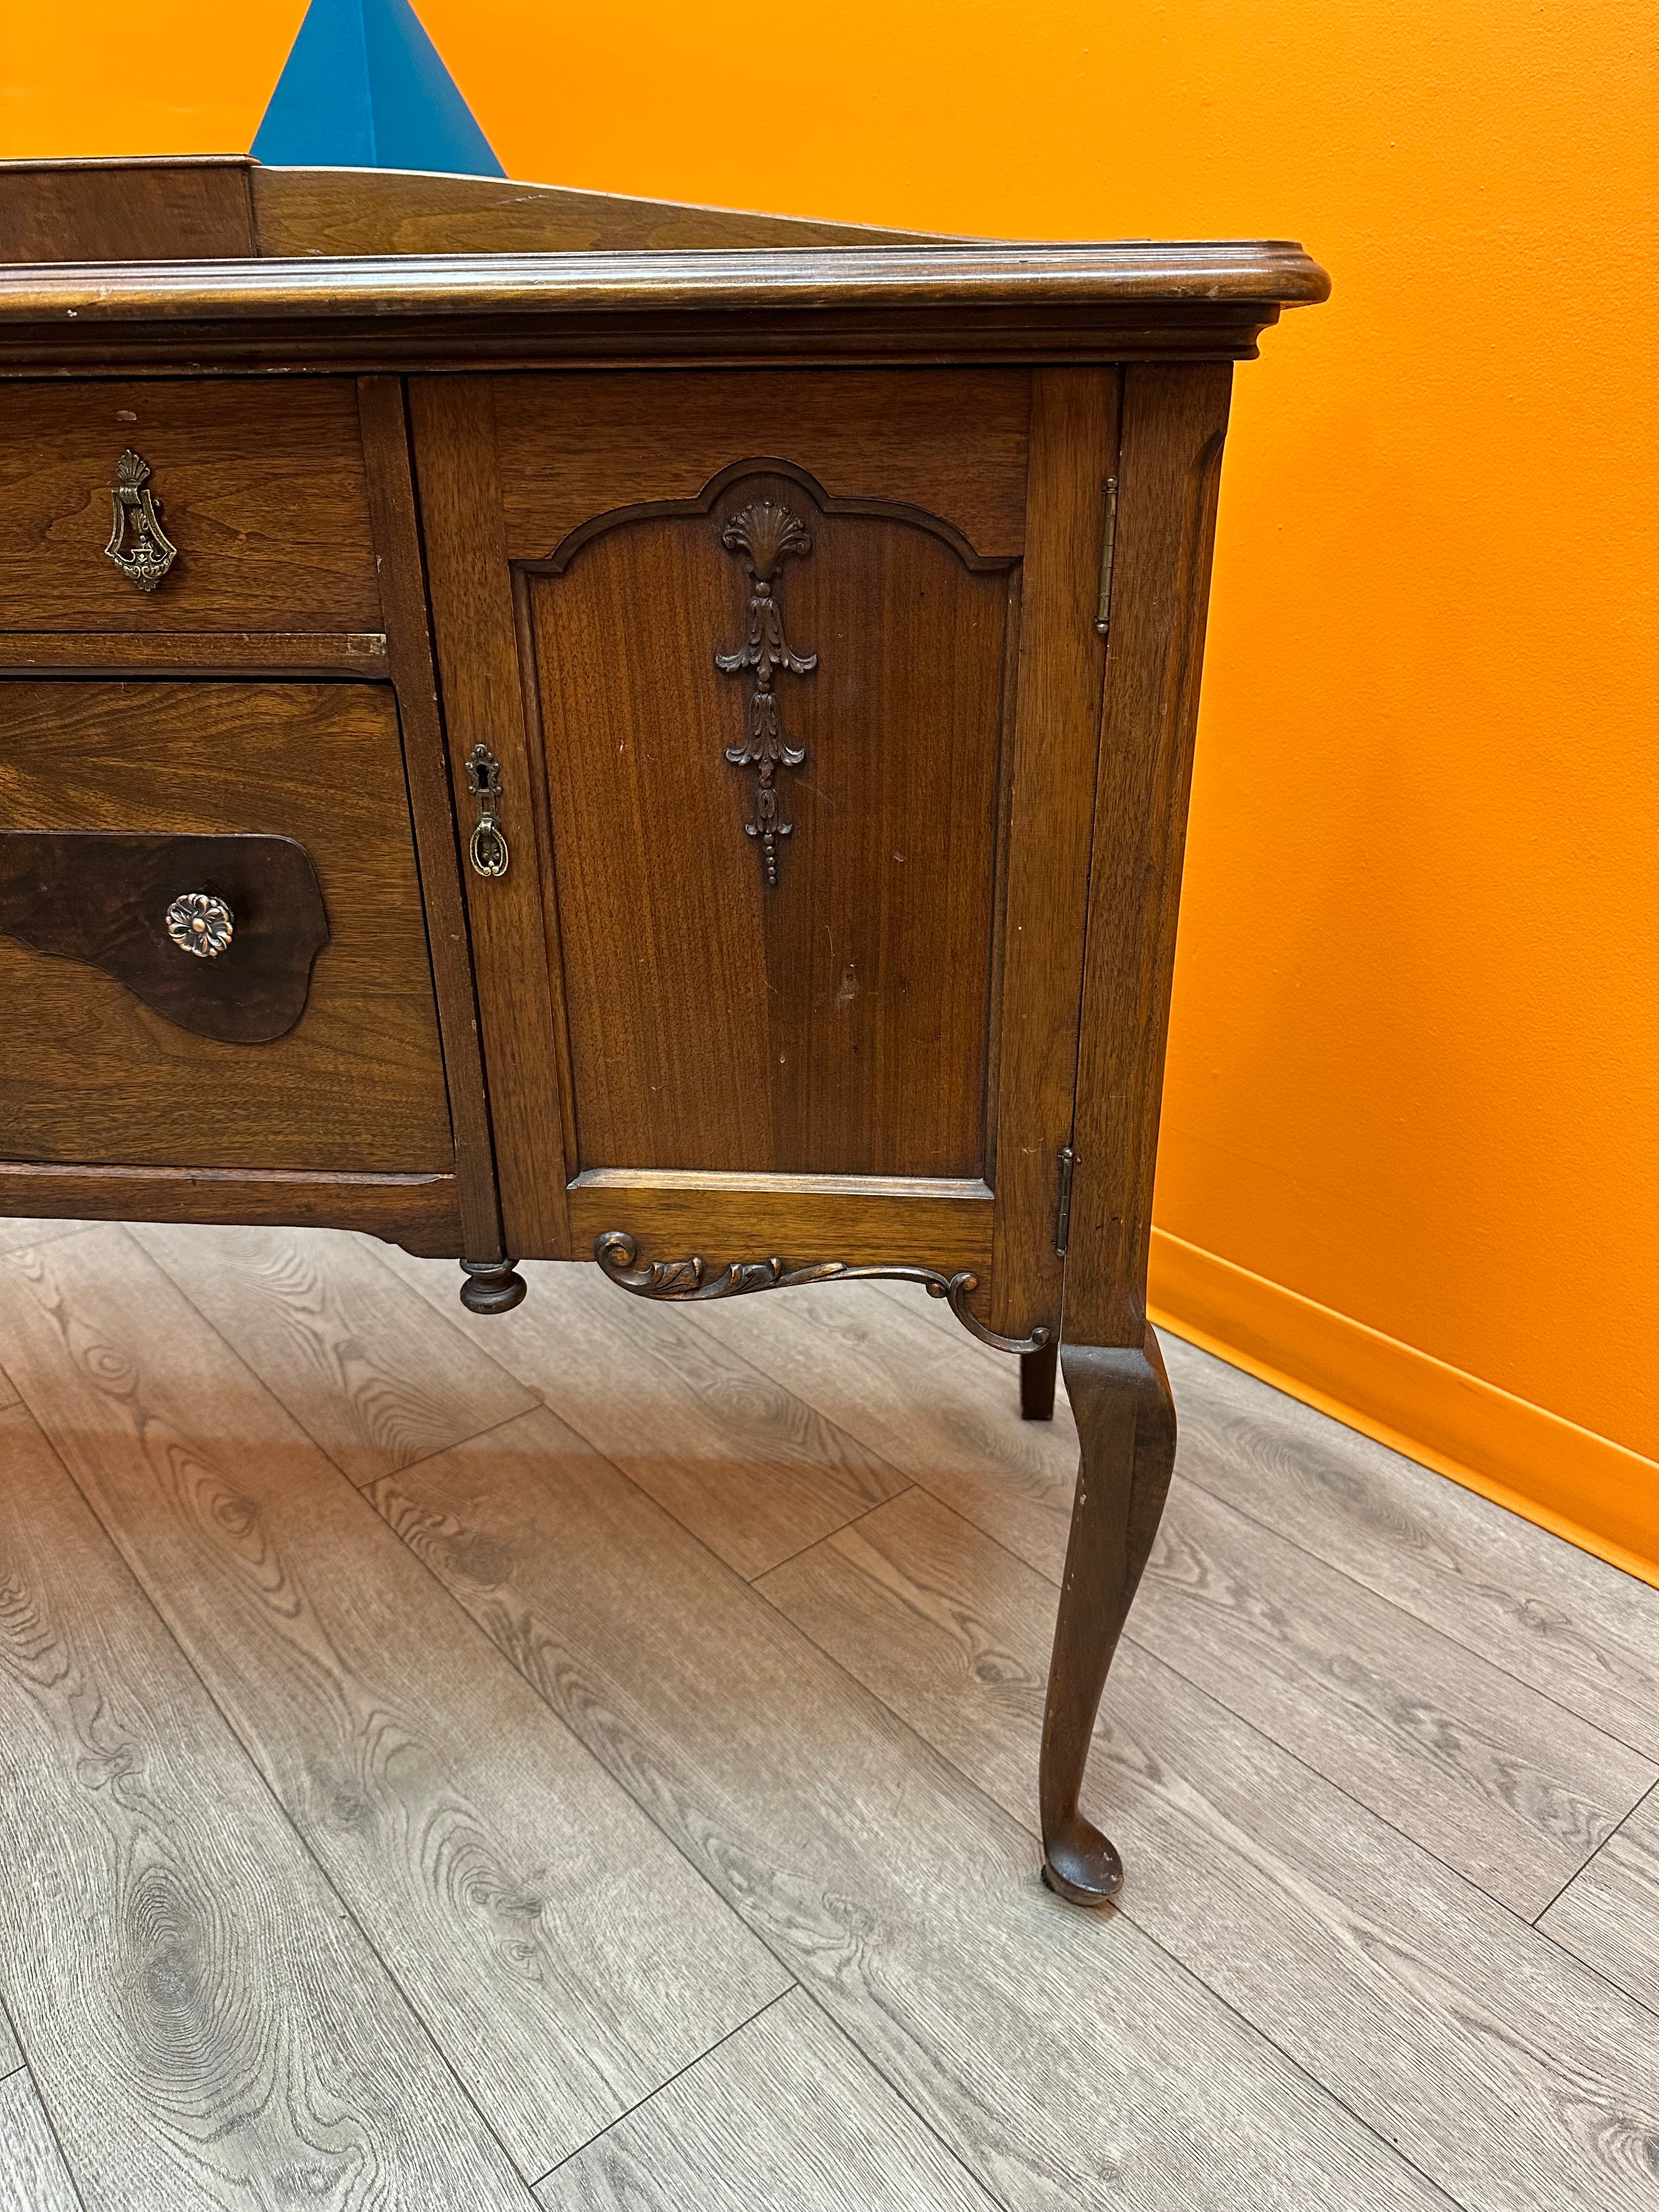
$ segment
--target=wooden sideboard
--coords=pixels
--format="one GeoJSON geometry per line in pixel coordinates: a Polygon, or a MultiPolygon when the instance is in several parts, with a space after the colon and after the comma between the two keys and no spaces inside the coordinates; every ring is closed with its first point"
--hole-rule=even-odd
{"type": "Polygon", "coordinates": [[[0,1177],[8,1214],[346,1225],[461,1261],[468,1306],[504,1311],[525,1295],[517,1260],[591,1258],[626,1292],[701,1301],[869,1273],[910,1281],[1021,1364],[1023,1413],[1050,1414],[1059,1356],[1083,1441],[1041,1758],[1045,1878],[1077,1901],[1110,1898],[1122,1869],[1078,1802],[1093,1717],[1170,1479],[1175,1414],[1144,1302],[1156,1134],[1216,498],[1232,370],[1283,307],[1325,297],[1323,272],[1289,243],[1024,245],[924,238],[461,179],[274,171],[233,160],[0,166],[0,1177]]]}

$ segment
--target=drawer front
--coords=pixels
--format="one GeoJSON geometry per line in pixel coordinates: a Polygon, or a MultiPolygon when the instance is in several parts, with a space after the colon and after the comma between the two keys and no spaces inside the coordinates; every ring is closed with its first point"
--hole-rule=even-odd
{"type": "Polygon", "coordinates": [[[357,685],[18,681],[0,684],[0,1155],[30,1162],[358,1172],[451,1171],[453,1158],[395,705],[389,689],[357,685]]]}
{"type": "Polygon", "coordinates": [[[10,386],[0,425],[0,496],[7,522],[0,538],[0,626],[20,632],[378,632],[382,623],[355,384],[346,379],[264,380],[234,382],[153,380],[10,386]]]}

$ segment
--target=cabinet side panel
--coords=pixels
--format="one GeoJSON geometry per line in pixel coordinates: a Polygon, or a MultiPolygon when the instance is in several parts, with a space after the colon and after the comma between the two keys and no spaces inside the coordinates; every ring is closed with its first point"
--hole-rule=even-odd
{"type": "Polygon", "coordinates": [[[1066,1288],[1066,1333],[1072,1341],[1138,1346],[1141,1343],[1158,1119],[1217,501],[1232,371],[1225,363],[1133,367],[1125,372],[1115,577],[1095,825],[1076,1115],[1077,1164],[1066,1288]]]}
{"type": "Polygon", "coordinates": [[[1059,1320],[1064,1264],[1054,1249],[1060,1150],[1071,1137],[1094,783],[1099,739],[1104,644],[1095,625],[1107,509],[1104,489],[1115,459],[1120,386],[1118,371],[1070,367],[1035,372],[1008,848],[994,1117],[996,1216],[991,1325],[1017,1337],[1059,1320]]]}

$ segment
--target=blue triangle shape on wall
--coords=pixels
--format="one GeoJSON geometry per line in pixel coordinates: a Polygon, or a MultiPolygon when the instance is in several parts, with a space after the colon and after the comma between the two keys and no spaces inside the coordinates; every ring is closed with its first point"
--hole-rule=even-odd
{"type": "Polygon", "coordinates": [[[381,167],[493,176],[506,174],[408,0],[312,0],[250,150],[259,161],[278,166],[381,167]]]}

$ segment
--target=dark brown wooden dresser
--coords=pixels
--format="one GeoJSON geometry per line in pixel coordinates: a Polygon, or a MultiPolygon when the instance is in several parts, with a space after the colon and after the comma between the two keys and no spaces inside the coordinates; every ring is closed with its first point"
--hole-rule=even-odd
{"type": "Polygon", "coordinates": [[[906,1279],[1021,1364],[1023,1412],[1047,1415],[1060,1360],[1084,1444],[1045,1723],[1041,1787],[1046,1879],[1080,1902],[1111,1897],[1122,1869],[1078,1803],[1091,1723],[1170,1482],[1175,1414],[1144,1304],[1155,1143],[1216,498],[1232,370],[1283,307],[1325,297],[1324,274],[1290,243],[1012,245],[908,236],[469,179],[266,170],[240,160],[0,166],[0,1212],[17,1215],[337,1224],[461,1261],[470,1307],[505,1311],[525,1294],[516,1260],[586,1258],[632,1295],[700,1301],[868,1273],[906,1279]]]}

